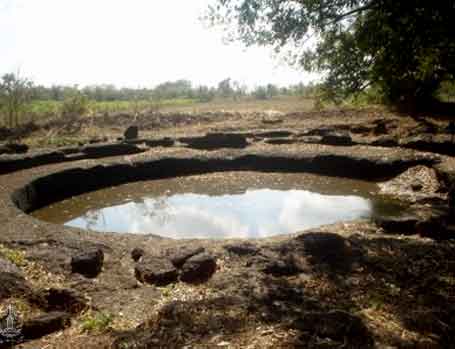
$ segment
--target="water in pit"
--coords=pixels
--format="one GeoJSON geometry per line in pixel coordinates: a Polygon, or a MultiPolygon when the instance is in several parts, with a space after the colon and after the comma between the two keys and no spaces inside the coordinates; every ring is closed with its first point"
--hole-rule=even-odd
{"type": "Polygon", "coordinates": [[[217,173],[131,183],[88,193],[59,202],[33,212],[33,216],[42,220],[95,231],[122,232],[141,234],[151,234],[174,238],[257,238],[290,233],[340,221],[371,217],[375,215],[394,215],[400,208],[398,204],[387,201],[377,196],[378,186],[374,183],[356,180],[307,174],[246,172],[222,172],[217,173]]]}

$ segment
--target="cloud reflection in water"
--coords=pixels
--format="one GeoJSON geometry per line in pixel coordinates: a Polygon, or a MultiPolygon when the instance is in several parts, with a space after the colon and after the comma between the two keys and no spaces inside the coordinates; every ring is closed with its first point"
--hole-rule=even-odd
{"type": "Polygon", "coordinates": [[[188,193],[154,198],[144,198],[142,202],[132,202],[87,212],[84,216],[68,221],[65,225],[99,231],[129,232],[139,234],[152,234],[175,238],[257,238],[280,234],[293,233],[301,230],[341,221],[371,216],[372,206],[370,200],[355,196],[337,196],[323,195],[303,190],[280,190],[260,189],[258,190],[248,190],[242,194],[212,196],[188,193]]]}

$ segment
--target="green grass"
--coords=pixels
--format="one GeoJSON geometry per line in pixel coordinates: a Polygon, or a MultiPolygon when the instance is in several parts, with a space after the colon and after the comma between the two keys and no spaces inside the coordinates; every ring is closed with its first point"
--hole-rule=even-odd
{"type": "Polygon", "coordinates": [[[94,312],[90,311],[83,315],[82,319],[81,328],[83,332],[92,333],[99,333],[107,331],[112,323],[114,317],[110,314],[102,312],[94,312]]]}
{"type": "Polygon", "coordinates": [[[155,110],[159,110],[166,107],[171,107],[188,106],[198,102],[194,99],[172,99],[170,100],[166,100],[152,101],[148,100],[130,101],[120,101],[98,102],[91,102],[89,106],[90,110],[95,113],[104,112],[115,112],[138,111],[138,112],[149,109],[155,110]]]}
{"type": "MultiPolygon", "coordinates": [[[[141,111],[149,109],[154,109],[159,110],[163,108],[189,106],[199,102],[195,99],[182,99],[174,99],[154,101],[147,100],[129,101],[104,101],[102,102],[90,101],[88,107],[89,113],[120,112],[141,111]]],[[[49,117],[56,117],[61,114],[63,102],[49,100],[51,101],[34,101],[28,106],[27,111],[28,118],[36,121],[42,118],[49,117]]]]}
{"type": "MultiPolygon", "coordinates": [[[[202,102],[196,99],[183,98],[159,100],[117,101],[105,101],[101,102],[89,101],[87,107],[87,117],[96,114],[122,112],[129,113],[133,115],[137,112],[149,111],[168,112],[194,113],[217,112],[241,112],[239,113],[252,112],[277,111],[285,113],[307,111],[330,108],[330,105],[325,105],[318,106],[314,99],[295,96],[277,96],[266,100],[259,100],[252,97],[243,97],[238,99],[230,98],[216,98],[208,102],[202,102]]],[[[21,118],[21,123],[33,121],[38,123],[61,117],[63,102],[50,100],[48,101],[34,101],[28,105],[27,110],[21,118]]]]}
{"type": "Polygon", "coordinates": [[[25,265],[26,260],[25,259],[25,253],[21,251],[15,250],[10,249],[2,245],[0,245],[0,256],[19,266],[21,266],[25,265]]]}

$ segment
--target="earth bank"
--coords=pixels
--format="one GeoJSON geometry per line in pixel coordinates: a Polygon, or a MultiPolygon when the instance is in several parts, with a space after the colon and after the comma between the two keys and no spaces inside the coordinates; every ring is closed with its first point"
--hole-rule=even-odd
{"type": "Polygon", "coordinates": [[[45,347],[60,348],[105,348],[231,347],[235,348],[298,347],[412,347],[433,348],[453,346],[455,267],[452,218],[449,193],[455,182],[455,164],[442,123],[429,124],[403,118],[363,114],[354,122],[344,113],[335,112],[324,119],[310,115],[278,115],[273,123],[236,117],[232,123],[215,122],[210,132],[196,125],[161,129],[151,136],[146,126],[134,140],[0,156],[0,219],[4,225],[0,237],[2,265],[0,295],[3,309],[10,303],[18,309],[25,328],[23,348],[45,347]],[[52,202],[85,191],[135,180],[234,169],[272,171],[303,171],[381,181],[384,193],[408,202],[409,208],[406,216],[390,220],[344,222],[292,235],[258,240],[170,240],[151,235],[97,233],[59,226],[36,220],[24,213],[52,202]],[[425,141],[411,142],[411,138],[429,134],[425,141]],[[82,272],[80,260],[93,274],[82,272]]]}

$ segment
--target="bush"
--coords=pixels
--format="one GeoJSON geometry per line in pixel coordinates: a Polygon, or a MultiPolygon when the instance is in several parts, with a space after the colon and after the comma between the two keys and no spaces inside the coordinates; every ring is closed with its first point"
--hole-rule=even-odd
{"type": "Polygon", "coordinates": [[[20,119],[31,99],[33,83],[26,78],[19,77],[19,74],[5,74],[0,80],[0,111],[3,111],[6,117],[6,123],[10,128],[17,127],[19,124],[20,119]]]}
{"type": "Polygon", "coordinates": [[[89,99],[83,94],[79,92],[66,96],[63,102],[61,112],[62,116],[80,116],[88,112],[89,108],[89,99]]]}
{"type": "Polygon", "coordinates": [[[267,90],[265,87],[259,86],[261,87],[257,87],[252,93],[255,98],[259,100],[265,100],[269,99],[268,92],[267,94],[267,90]]]}

